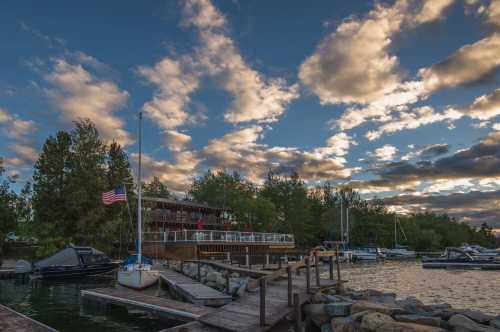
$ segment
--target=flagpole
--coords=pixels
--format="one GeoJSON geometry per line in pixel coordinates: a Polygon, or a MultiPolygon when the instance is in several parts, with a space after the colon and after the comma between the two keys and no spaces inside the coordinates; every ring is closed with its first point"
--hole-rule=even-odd
{"type": "Polygon", "coordinates": [[[142,224],[142,194],[141,173],[141,169],[142,147],[142,112],[139,112],[139,148],[138,171],[138,213],[137,211],[138,217],[137,227],[138,229],[137,239],[138,241],[138,259],[137,261],[139,265],[141,265],[142,257],[142,236],[141,232],[142,228],[141,222],[142,224]]]}
{"type": "Polygon", "coordinates": [[[128,198],[128,194],[125,183],[121,185],[123,185],[126,198],[126,202],[129,219],[129,224],[131,228],[127,227],[126,246],[126,247],[128,251],[129,241],[130,229],[132,228],[133,230],[133,224],[130,206],[128,198]]]}

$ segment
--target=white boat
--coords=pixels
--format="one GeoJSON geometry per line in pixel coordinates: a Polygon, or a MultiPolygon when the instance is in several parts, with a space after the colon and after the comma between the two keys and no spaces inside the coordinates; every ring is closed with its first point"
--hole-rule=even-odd
{"type": "Polygon", "coordinates": [[[376,261],[380,259],[384,258],[384,256],[377,247],[359,247],[357,248],[350,249],[352,250],[352,256],[353,260],[358,261],[376,261]]]}
{"type": "Polygon", "coordinates": [[[131,288],[140,290],[149,287],[153,285],[158,281],[159,275],[159,271],[155,270],[152,270],[150,265],[142,264],[143,265],[136,264],[132,265],[128,265],[123,269],[118,271],[118,282],[122,285],[131,288]]]}
{"type": "Polygon", "coordinates": [[[152,265],[142,261],[142,230],[141,226],[142,220],[142,209],[141,205],[142,201],[141,170],[142,142],[142,113],[139,113],[139,149],[138,172],[138,176],[137,217],[137,259],[125,265],[118,271],[117,280],[120,285],[135,289],[143,289],[153,285],[158,281],[160,271],[152,269],[152,265]]]}
{"type": "Polygon", "coordinates": [[[416,258],[417,256],[416,252],[414,251],[408,250],[408,246],[402,246],[398,245],[393,249],[387,249],[386,248],[385,253],[388,259],[407,259],[416,258]]]}

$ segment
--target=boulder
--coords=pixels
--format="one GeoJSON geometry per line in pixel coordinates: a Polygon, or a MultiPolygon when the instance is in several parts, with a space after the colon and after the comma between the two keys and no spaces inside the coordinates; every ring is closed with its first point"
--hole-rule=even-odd
{"type": "Polygon", "coordinates": [[[246,290],[249,282],[249,278],[242,278],[241,280],[240,278],[238,290],[236,291],[236,295],[238,296],[242,296],[246,290]]]}
{"type": "Polygon", "coordinates": [[[483,324],[489,324],[490,321],[494,319],[494,316],[488,315],[479,311],[467,309],[456,309],[454,310],[456,314],[461,314],[473,320],[478,323],[483,324]]]}
{"type": "MultiPolygon", "coordinates": [[[[333,332],[331,324],[328,322],[321,325],[321,332],[333,332]]],[[[337,332],[337,330],[334,331],[337,332]]]]}
{"type": "Polygon", "coordinates": [[[500,315],[497,316],[493,319],[490,321],[490,326],[494,327],[495,328],[500,329],[500,315]]]}
{"type": "Polygon", "coordinates": [[[404,299],[395,301],[397,305],[401,307],[407,311],[416,314],[423,314],[427,313],[425,306],[421,301],[414,297],[409,297],[404,299]]]}
{"type": "Polygon", "coordinates": [[[438,317],[424,316],[422,315],[410,314],[408,315],[395,315],[395,317],[394,317],[397,321],[404,322],[426,325],[438,327],[442,326],[442,320],[438,317]]]}
{"type": "Polygon", "coordinates": [[[364,300],[360,300],[356,302],[351,306],[351,313],[355,313],[363,311],[371,311],[381,313],[386,315],[405,314],[408,312],[400,307],[394,305],[376,302],[364,300]]]}
{"type": "Polygon", "coordinates": [[[364,315],[369,312],[360,312],[347,317],[343,317],[333,318],[330,323],[331,327],[334,332],[356,332],[361,331],[361,322],[364,315]]]}
{"type": "Polygon", "coordinates": [[[460,314],[454,314],[447,323],[453,327],[455,331],[472,332],[491,332],[496,330],[490,326],[482,325],[478,323],[464,315],[460,314]]]}
{"type": "Polygon", "coordinates": [[[349,316],[351,310],[350,310],[353,303],[351,302],[333,302],[325,304],[325,310],[327,314],[331,317],[338,317],[349,316]]]}
{"type": "Polygon", "coordinates": [[[369,313],[363,316],[361,326],[364,330],[374,332],[384,332],[388,331],[395,332],[444,332],[445,330],[441,328],[433,326],[423,325],[413,323],[399,322],[393,320],[390,316],[375,312],[369,313]]]}
{"type": "Polygon", "coordinates": [[[304,315],[308,317],[313,321],[316,326],[321,327],[321,325],[331,320],[330,319],[325,310],[325,305],[323,304],[307,304],[303,306],[303,309],[304,315]]]}
{"type": "Polygon", "coordinates": [[[328,295],[325,295],[327,302],[349,302],[353,303],[353,301],[351,298],[344,296],[336,295],[332,295],[326,294],[328,295]]]}
{"type": "Polygon", "coordinates": [[[313,296],[311,300],[312,303],[324,303],[329,302],[328,299],[327,295],[324,294],[320,292],[316,292],[313,296]]]}
{"type": "Polygon", "coordinates": [[[240,276],[240,274],[236,272],[232,272],[234,273],[231,273],[230,277],[233,278],[239,278],[240,276]]]}
{"type": "Polygon", "coordinates": [[[213,271],[211,271],[207,273],[207,281],[212,282],[216,282],[218,278],[222,277],[221,276],[220,273],[213,271]]]}
{"type": "Polygon", "coordinates": [[[396,299],[396,294],[394,293],[387,293],[371,289],[366,289],[368,290],[358,291],[351,291],[350,294],[346,294],[356,300],[368,300],[374,302],[384,303],[387,304],[391,304],[395,303],[396,299]]]}

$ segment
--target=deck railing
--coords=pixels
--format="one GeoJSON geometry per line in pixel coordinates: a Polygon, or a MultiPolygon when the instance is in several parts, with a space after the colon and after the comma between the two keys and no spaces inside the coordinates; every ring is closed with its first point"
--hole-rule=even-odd
{"type": "Polygon", "coordinates": [[[186,230],[161,232],[145,232],[143,235],[143,241],[153,243],[173,243],[180,242],[201,243],[205,242],[210,243],[216,242],[221,243],[257,243],[280,244],[294,244],[294,238],[292,234],[270,233],[249,232],[227,231],[203,230],[186,230]]]}

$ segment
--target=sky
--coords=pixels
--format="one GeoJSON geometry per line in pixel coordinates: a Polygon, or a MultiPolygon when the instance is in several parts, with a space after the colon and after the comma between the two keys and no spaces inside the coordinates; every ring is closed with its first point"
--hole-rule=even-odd
{"type": "Polygon", "coordinates": [[[464,222],[500,226],[500,0],[412,0],[370,1],[317,0],[312,3],[295,0],[276,0],[86,1],[82,2],[9,0],[0,2],[0,154],[8,174],[19,176],[20,183],[31,180],[33,165],[46,138],[60,130],[71,130],[72,122],[82,117],[93,120],[105,142],[118,141],[137,165],[138,112],[144,112],[143,164],[146,181],[156,175],[174,192],[183,193],[195,177],[208,170],[236,170],[255,183],[262,184],[269,169],[278,173],[296,170],[311,188],[327,181],[335,185],[348,185],[358,190],[366,198],[381,197],[391,209],[403,213],[427,211],[445,212],[464,222]]]}

